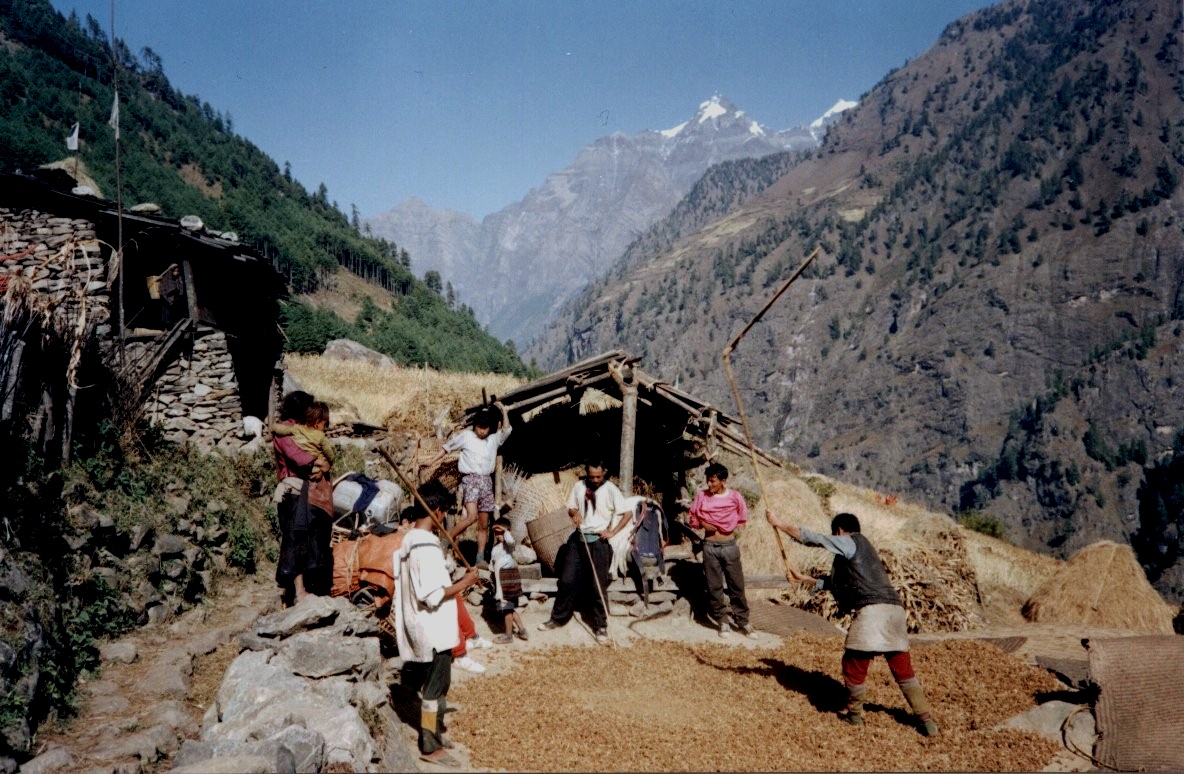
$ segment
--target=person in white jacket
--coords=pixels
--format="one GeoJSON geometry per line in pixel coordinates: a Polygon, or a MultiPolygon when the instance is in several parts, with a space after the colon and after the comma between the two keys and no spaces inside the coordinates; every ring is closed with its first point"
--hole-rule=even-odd
{"type": "Polygon", "coordinates": [[[395,627],[398,650],[404,661],[402,683],[408,690],[421,692],[421,711],[418,743],[422,759],[439,765],[456,767],[458,763],[446,750],[451,744],[443,732],[447,693],[451,683],[452,649],[460,642],[455,596],[478,582],[478,572],[472,567],[454,584],[446,567],[444,550],[434,530],[455,498],[439,482],[430,482],[419,488],[419,495],[432,512],[417,508],[416,518],[393,557],[393,575],[395,579],[395,627]]]}

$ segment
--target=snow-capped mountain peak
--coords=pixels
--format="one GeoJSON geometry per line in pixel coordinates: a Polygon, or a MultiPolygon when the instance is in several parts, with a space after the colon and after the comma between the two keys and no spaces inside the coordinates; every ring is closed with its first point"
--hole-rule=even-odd
{"type": "Polygon", "coordinates": [[[828,123],[828,120],[849,109],[856,107],[859,103],[852,101],[840,99],[820,117],[810,124],[810,129],[821,129],[824,125],[828,123]]]}
{"type": "Polygon", "coordinates": [[[690,120],[668,129],[659,131],[658,134],[668,139],[674,139],[692,129],[700,127],[715,129],[724,127],[743,126],[752,136],[765,137],[767,132],[755,121],[746,117],[744,111],[739,110],[727,99],[719,95],[715,95],[710,99],[701,103],[694,117],[690,120]]]}

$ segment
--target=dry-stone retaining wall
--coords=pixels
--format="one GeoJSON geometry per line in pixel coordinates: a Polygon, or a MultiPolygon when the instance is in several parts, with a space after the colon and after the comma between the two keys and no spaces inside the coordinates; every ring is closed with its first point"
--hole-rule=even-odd
{"type": "MultiPolygon", "coordinates": [[[[243,418],[238,386],[225,334],[212,328],[199,327],[194,336],[192,350],[186,350],[163,371],[154,384],[145,405],[145,416],[152,422],[162,426],[167,439],[176,442],[189,442],[205,448],[239,449],[242,445],[243,418]]],[[[134,358],[140,356],[140,351],[128,353],[134,358]]]]}

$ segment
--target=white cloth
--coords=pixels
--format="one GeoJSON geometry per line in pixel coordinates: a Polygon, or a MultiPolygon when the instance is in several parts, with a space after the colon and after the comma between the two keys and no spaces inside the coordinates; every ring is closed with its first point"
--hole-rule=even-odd
{"type": "Polygon", "coordinates": [[[629,508],[630,524],[624,527],[608,541],[613,550],[613,555],[610,570],[611,575],[626,577],[628,561],[632,548],[634,533],[640,522],[637,518],[638,510],[647,499],[643,496],[633,496],[624,499],[629,508]]]}
{"type": "Polygon", "coordinates": [[[479,438],[471,428],[466,428],[446,441],[443,447],[448,452],[460,451],[458,462],[459,473],[465,474],[491,475],[495,468],[498,447],[509,437],[512,428],[507,426],[489,435],[484,439],[479,438]]]}
{"type": "Polygon", "coordinates": [[[446,569],[444,552],[438,538],[426,530],[415,528],[406,533],[400,548],[393,555],[393,573],[395,580],[395,625],[398,650],[405,660],[431,663],[435,652],[450,650],[460,642],[455,597],[444,598],[445,589],[451,585],[451,579],[446,569]]]}
{"type": "Polygon", "coordinates": [[[906,611],[900,605],[884,604],[872,604],[858,609],[848,631],[845,643],[845,649],[876,653],[904,652],[909,650],[906,611]]]}
{"type": "Polygon", "coordinates": [[[572,488],[567,503],[567,508],[581,514],[579,529],[586,533],[597,533],[608,529],[615,521],[616,514],[631,514],[632,510],[623,494],[616,485],[609,481],[604,481],[594,493],[595,499],[594,506],[586,501],[587,486],[582,478],[572,488]]]}
{"type": "Polygon", "coordinates": [[[489,564],[495,581],[495,587],[494,596],[496,600],[503,602],[504,598],[499,570],[515,568],[518,564],[512,555],[515,544],[513,537],[510,533],[506,532],[502,541],[495,541],[491,551],[489,564]]]}

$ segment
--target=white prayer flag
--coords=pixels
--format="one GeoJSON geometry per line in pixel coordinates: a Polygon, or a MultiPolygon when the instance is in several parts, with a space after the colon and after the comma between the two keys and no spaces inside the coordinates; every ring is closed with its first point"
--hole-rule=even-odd
{"type": "Polygon", "coordinates": [[[118,92],[116,89],[110,117],[108,123],[114,130],[116,140],[120,140],[119,123],[119,105],[118,92]]]}
{"type": "Polygon", "coordinates": [[[73,126],[71,135],[66,140],[66,145],[69,151],[77,151],[79,146],[79,139],[80,125],[77,121],[73,126]]]}

